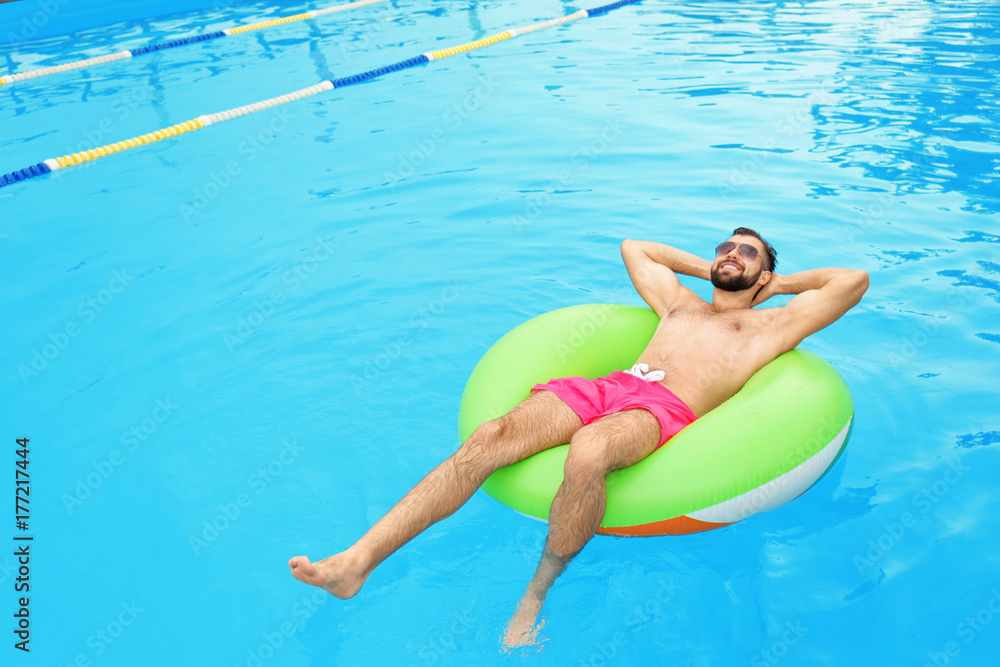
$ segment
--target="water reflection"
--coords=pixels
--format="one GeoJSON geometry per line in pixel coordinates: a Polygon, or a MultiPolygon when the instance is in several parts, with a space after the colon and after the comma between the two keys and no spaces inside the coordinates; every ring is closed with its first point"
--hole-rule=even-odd
{"type": "Polygon", "coordinates": [[[850,7],[854,25],[840,22],[829,27],[835,32],[843,30],[855,36],[853,45],[847,36],[840,45],[846,57],[838,67],[837,85],[832,91],[839,103],[814,110],[816,151],[832,162],[862,170],[866,175],[895,185],[896,193],[960,193],[967,199],[965,210],[983,213],[1000,212],[1000,196],[995,177],[1000,159],[1000,128],[997,124],[998,97],[992,83],[997,77],[996,26],[1000,11],[995,3],[953,5],[902,1],[872,8],[850,7]]]}

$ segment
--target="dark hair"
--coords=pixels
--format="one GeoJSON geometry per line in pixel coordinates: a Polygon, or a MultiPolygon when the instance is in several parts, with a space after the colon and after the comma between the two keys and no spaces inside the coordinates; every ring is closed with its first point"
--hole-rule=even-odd
{"type": "Polygon", "coordinates": [[[737,227],[732,234],[734,236],[741,235],[754,237],[761,241],[765,248],[765,253],[766,259],[764,269],[773,272],[776,266],[777,260],[776,258],[777,252],[759,233],[752,229],[744,227],[737,227]]]}

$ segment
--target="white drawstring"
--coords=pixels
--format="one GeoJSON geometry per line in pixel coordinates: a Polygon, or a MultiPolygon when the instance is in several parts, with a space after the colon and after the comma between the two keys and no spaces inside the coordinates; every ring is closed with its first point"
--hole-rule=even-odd
{"type": "Polygon", "coordinates": [[[662,370],[649,371],[649,366],[645,363],[637,363],[632,368],[625,372],[629,373],[643,380],[650,381],[662,381],[665,377],[665,372],[662,370]]]}

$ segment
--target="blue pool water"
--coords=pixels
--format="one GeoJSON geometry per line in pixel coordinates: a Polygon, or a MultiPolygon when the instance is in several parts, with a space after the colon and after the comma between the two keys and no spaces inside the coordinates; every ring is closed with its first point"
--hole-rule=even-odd
{"type": "MultiPolygon", "coordinates": [[[[1000,636],[1000,503],[994,490],[1000,454],[1000,226],[997,4],[989,2],[646,2],[222,124],[0,190],[0,274],[6,320],[0,346],[7,495],[13,495],[16,437],[31,437],[30,656],[12,648],[17,573],[12,502],[5,509],[0,581],[5,665],[503,665],[524,658],[539,665],[993,665],[1000,636]],[[478,358],[500,335],[539,312],[588,301],[640,304],[618,256],[622,238],[659,240],[705,256],[737,224],[757,228],[778,248],[781,273],[831,265],[866,269],[872,285],[858,308],[802,345],[834,363],[854,394],[857,421],[844,456],[817,486],[787,506],[719,531],[685,537],[593,540],[557,583],[547,603],[541,645],[523,656],[502,654],[498,638],[536,564],[546,529],[478,492],[467,506],[389,558],[350,601],[334,600],[292,579],[285,561],[299,553],[318,559],[347,547],[456,445],[460,391],[478,358]]],[[[0,88],[0,173],[122,139],[592,5],[515,1],[391,3],[0,88]]],[[[166,2],[141,21],[106,15],[102,27],[5,42],[2,73],[49,65],[321,6],[254,1],[174,14],[166,2]]],[[[0,4],[0,21],[37,3],[0,4]]]]}

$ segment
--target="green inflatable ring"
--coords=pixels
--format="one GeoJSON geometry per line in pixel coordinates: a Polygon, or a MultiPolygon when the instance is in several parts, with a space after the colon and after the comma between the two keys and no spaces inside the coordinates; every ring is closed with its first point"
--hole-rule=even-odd
{"type": "MultiPolygon", "coordinates": [[[[737,394],[675,435],[668,443],[638,464],[609,474],[607,508],[599,533],[625,536],[685,534],[726,526],[747,516],[782,505],[807,491],[834,463],[848,440],[853,418],[853,402],[844,381],[833,367],[813,353],[797,349],[783,354],[752,376],[737,394]],[[735,423],[750,437],[734,441],[730,436],[735,423]]],[[[480,424],[506,413],[529,394],[530,387],[557,377],[578,376],[593,378],[630,367],[649,341],[659,318],[648,308],[611,304],[588,304],[559,309],[536,317],[508,332],[487,351],[473,371],[463,392],[459,412],[459,437],[463,443],[480,424]]],[[[568,445],[562,445],[500,470],[489,477],[482,487],[492,497],[524,514],[546,520],[550,505],[562,479],[568,445]]]]}

